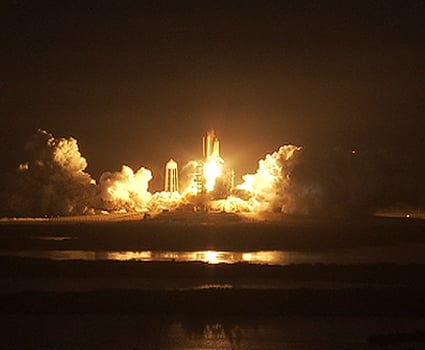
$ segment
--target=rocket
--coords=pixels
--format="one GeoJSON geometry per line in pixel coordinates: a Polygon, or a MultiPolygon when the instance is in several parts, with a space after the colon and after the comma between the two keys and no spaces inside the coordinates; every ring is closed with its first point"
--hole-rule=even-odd
{"type": "Polygon", "coordinates": [[[220,158],[219,142],[214,129],[210,129],[212,130],[208,131],[207,135],[203,137],[203,155],[205,160],[216,158],[220,158]]]}

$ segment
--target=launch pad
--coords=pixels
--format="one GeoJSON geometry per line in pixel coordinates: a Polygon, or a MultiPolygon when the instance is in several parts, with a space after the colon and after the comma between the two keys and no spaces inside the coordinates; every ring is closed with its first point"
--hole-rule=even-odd
{"type": "MultiPolygon", "coordinates": [[[[213,128],[202,138],[202,159],[194,161],[194,172],[188,188],[183,190],[181,195],[189,199],[189,207],[194,211],[224,211],[222,204],[217,202],[231,196],[234,186],[234,170],[225,166],[224,160],[220,154],[220,142],[213,128]]],[[[164,192],[179,193],[178,164],[172,159],[165,164],[165,175],[164,192]]]]}

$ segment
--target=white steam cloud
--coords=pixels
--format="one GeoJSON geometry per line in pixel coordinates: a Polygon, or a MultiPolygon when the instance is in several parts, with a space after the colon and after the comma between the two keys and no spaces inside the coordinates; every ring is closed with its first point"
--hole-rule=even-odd
{"type": "Polygon", "coordinates": [[[142,167],[135,173],[129,166],[123,165],[120,172],[107,172],[101,175],[99,184],[100,188],[100,197],[104,206],[104,209],[111,211],[147,211],[149,208],[149,203],[152,197],[151,193],[148,190],[149,182],[152,178],[152,174],[151,171],[142,167]]]}
{"type": "Polygon", "coordinates": [[[272,211],[276,210],[288,213],[293,210],[293,206],[290,191],[292,185],[291,178],[291,174],[296,161],[296,156],[301,150],[301,148],[293,145],[280,146],[278,150],[271,154],[266,155],[266,157],[258,162],[258,167],[255,174],[248,174],[243,176],[244,182],[240,185],[236,189],[247,191],[249,197],[247,200],[248,207],[253,211],[272,211]]]}

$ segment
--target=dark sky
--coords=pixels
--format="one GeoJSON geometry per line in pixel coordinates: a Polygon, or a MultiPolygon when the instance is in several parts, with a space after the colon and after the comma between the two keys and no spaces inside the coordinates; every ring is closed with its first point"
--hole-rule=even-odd
{"type": "Polygon", "coordinates": [[[142,165],[161,173],[164,162],[172,157],[180,163],[201,156],[201,138],[207,129],[214,127],[221,141],[223,158],[241,174],[255,169],[257,160],[287,142],[315,149],[339,147],[355,148],[361,151],[391,154],[395,166],[408,167],[424,173],[425,127],[424,103],[425,1],[117,1],[115,5],[105,5],[106,1],[75,1],[15,1],[1,10],[1,64],[0,87],[1,118],[0,133],[2,170],[13,167],[25,160],[22,149],[27,139],[41,127],[60,137],[75,136],[89,164],[88,171],[96,177],[106,170],[118,170],[123,162],[137,168],[142,165]]]}

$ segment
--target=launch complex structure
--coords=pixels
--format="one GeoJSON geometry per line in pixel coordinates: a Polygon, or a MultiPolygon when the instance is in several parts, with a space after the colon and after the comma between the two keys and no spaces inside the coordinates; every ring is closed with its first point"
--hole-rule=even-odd
{"type": "MultiPolygon", "coordinates": [[[[223,158],[220,155],[220,143],[213,128],[202,139],[203,156],[202,160],[195,161],[195,170],[188,189],[183,189],[182,195],[187,195],[195,199],[195,205],[194,210],[209,210],[214,201],[227,198],[232,193],[234,186],[234,173],[233,169],[225,167],[223,158]]],[[[179,176],[177,163],[172,158],[165,164],[165,174],[164,191],[171,193],[180,193],[179,188],[179,176]]]]}
{"type": "Polygon", "coordinates": [[[172,193],[179,192],[178,171],[178,167],[176,162],[172,159],[171,159],[166,163],[165,172],[165,180],[164,191],[172,193]]]}

